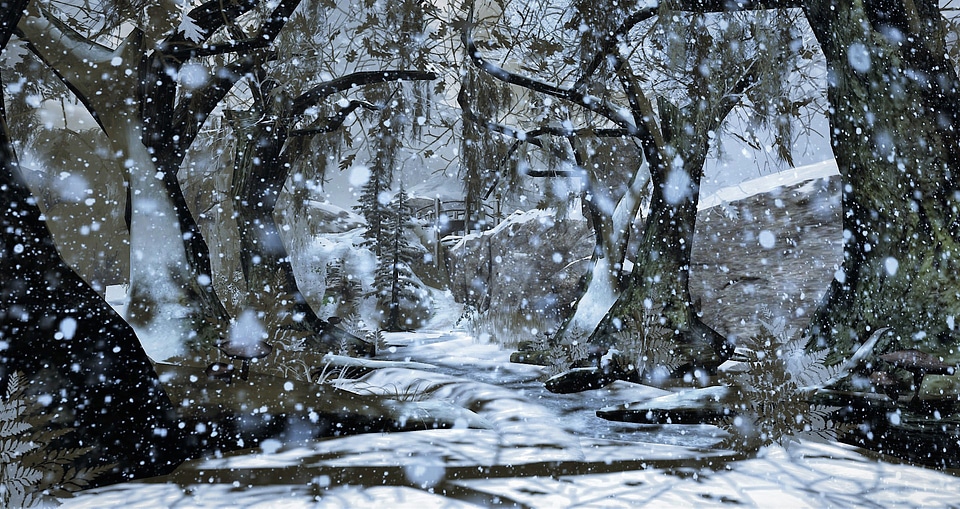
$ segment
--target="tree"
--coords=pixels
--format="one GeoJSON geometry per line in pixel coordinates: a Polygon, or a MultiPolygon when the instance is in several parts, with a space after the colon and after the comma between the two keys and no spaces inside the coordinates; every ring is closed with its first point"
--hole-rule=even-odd
{"type": "Polygon", "coordinates": [[[401,320],[403,308],[420,303],[422,290],[411,268],[418,256],[422,256],[421,251],[415,248],[407,237],[413,225],[408,197],[402,185],[390,201],[381,224],[383,229],[377,248],[380,253],[374,279],[374,287],[378,300],[378,308],[386,311],[386,319],[382,327],[389,331],[402,331],[410,328],[410,324],[401,320]]]}
{"type": "Polygon", "coordinates": [[[388,213],[389,199],[389,190],[392,184],[392,172],[389,167],[382,164],[378,164],[369,169],[369,177],[362,187],[358,203],[355,208],[364,216],[367,226],[362,236],[366,239],[363,243],[363,247],[369,247],[377,257],[382,256],[382,240],[385,234],[384,229],[385,219],[388,213]]]}
{"type": "MultiPolygon", "coordinates": [[[[700,181],[707,155],[725,117],[745,96],[759,105],[782,91],[781,87],[756,85],[765,82],[779,83],[792,64],[783,52],[795,32],[771,29],[770,34],[785,33],[786,41],[760,34],[748,20],[727,17],[721,20],[672,12],[653,32],[663,34],[651,44],[633,40],[631,34],[659,12],[657,7],[639,8],[628,14],[612,8],[598,11],[582,5],[572,23],[582,35],[580,66],[567,80],[574,82],[570,87],[557,86],[498,67],[481,53],[471,35],[472,17],[465,22],[464,43],[474,64],[492,77],[533,92],[560,99],[563,105],[551,108],[579,110],[579,115],[569,113],[560,126],[550,125],[524,131],[506,128],[474,115],[478,121],[503,134],[547,148],[539,137],[553,136],[566,138],[585,182],[597,243],[589,286],[574,311],[561,333],[579,329],[588,333],[593,344],[611,347],[617,331],[642,327],[651,313],[667,329],[673,331],[683,358],[690,365],[715,368],[733,351],[727,340],[700,320],[687,284],[700,181]],[[631,225],[639,209],[645,182],[643,167],[632,170],[632,177],[618,190],[610,194],[592,157],[594,138],[631,138],[642,153],[652,185],[650,204],[632,274],[622,283],[619,278],[631,225]],[[646,43],[662,53],[658,64],[629,56],[646,43]],[[747,41],[733,49],[715,42],[729,39],[747,41]],[[632,69],[646,65],[645,74],[660,76],[659,80],[644,78],[632,69]],[[651,87],[658,98],[651,102],[642,87],[651,87]],[[587,124],[574,130],[572,118],[587,124]]],[[[541,43],[531,45],[542,60],[547,60],[552,46],[541,43]]],[[[777,108],[767,115],[782,115],[777,108]]]]}
{"type": "Polygon", "coordinates": [[[178,11],[168,4],[155,5],[147,25],[135,27],[116,49],[97,43],[93,34],[88,38],[50,14],[36,8],[17,26],[30,42],[31,49],[51,67],[95,117],[116,151],[122,155],[128,176],[131,243],[131,300],[128,317],[153,355],[163,359],[183,351],[182,345],[169,343],[171,335],[190,345],[212,344],[226,331],[228,316],[213,289],[207,246],[188,208],[176,177],[181,161],[206,118],[236,82],[256,61],[245,53],[269,45],[298,4],[298,0],[279,1],[265,17],[253,36],[234,39],[220,36],[219,31],[259,5],[253,1],[227,5],[212,0],[191,10],[180,24],[174,27],[178,11]],[[238,57],[207,70],[199,64],[199,59],[239,53],[238,57]],[[196,78],[180,87],[181,69],[190,60],[195,67],[185,74],[196,78]]]}
{"type": "Polygon", "coordinates": [[[827,362],[834,365],[846,358],[875,331],[888,326],[894,331],[876,347],[876,353],[913,347],[958,363],[955,317],[960,310],[957,251],[960,236],[957,132],[960,127],[957,108],[958,78],[953,63],[946,58],[946,32],[937,2],[881,2],[858,0],[842,6],[823,0],[795,2],[725,2],[703,1],[682,3],[682,9],[698,12],[801,7],[820,45],[827,62],[830,138],[843,183],[843,263],[810,321],[807,347],[812,350],[830,349],[827,362]]]}
{"type": "MultiPolygon", "coordinates": [[[[184,458],[173,408],[132,328],[83,280],[61,258],[35,201],[24,181],[6,129],[3,90],[0,90],[0,215],[1,231],[0,272],[17,278],[6,278],[0,290],[0,393],[5,393],[10,376],[20,371],[31,379],[31,395],[43,404],[43,412],[51,416],[53,426],[74,428],[75,432],[63,437],[64,447],[90,446],[91,452],[76,463],[78,467],[114,464],[112,472],[97,479],[98,484],[166,473],[184,458]]],[[[5,5],[0,15],[0,48],[5,47],[27,2],[23,0],[5,5]]]]}
{"type": "Polygon", "coordinates": [[[953,62],[946,58],[946,37],[938,2],[897,2],[854,1],[844,9],[831,9],[829,1],[805,1],[803,7],[828,62],[831,140],[844,185],[843,200],[844,262],[811,321],[809,347],[830,346],[833,363],[849,355],[871,332],[889,326],[897,333],[894,342],[883,349],[890,350],[918,347],[957,363],[960,359],[954,319],[960,312],[960,258],[960,180],[960,111],[958,107],[958,79],[953,62]]]}
{"type": "MultiPolygon", "coordinates": [[[[349,101],[332,117],[319,119],[302,129],[294,129],[310,110],[329,97],[355,88],[383,82],[436,79],[434,74],[420,71],[366,71],[319,83],[298,96],[292,98],[275,80],[267,79],[252,84],[255,99],[253,109],[243,112],[231,111],[233,129],[237,131],[237,151],[231,188],[240,236],[241,265],[248,285],[248,305],[270,317],[269,324],[274,328],[297,328],[307,332],[307,343],[310,347],[338,351],[342,337],[325,321],[317,317],[299,289],[274,216],[277,200],[289,175],[294,159],[300,155],[297,149],[300,138],[340,129],[351,114],[359,108],[379,109],[375,104],[357,100],[349,101]]],[[[354,338],[349,348],[363,355],[372,354],[371,347],[354,338]]]]}

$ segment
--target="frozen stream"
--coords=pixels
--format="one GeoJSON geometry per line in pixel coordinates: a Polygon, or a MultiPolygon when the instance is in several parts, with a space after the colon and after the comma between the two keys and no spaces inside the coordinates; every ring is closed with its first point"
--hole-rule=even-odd
{"type": "Polygon", "coordinates": [[[619,382],[610,388],[577,395],[555,395],[543,392],[538,381],[542,368],[508,363],[509,352],[493,344],[480,344],[460,331],[388,335],[393,351],[382,358],[430,362],[437,370],[383,369],[342,386],[351,390],[391,394],[404,401],[418,401],[427,412],[450,412],[463,424],[452,429],[352,436],[287,445],[267,440],[260,448],[184,464],[171,476],[90,490],[64,502],[64,507],[212,507],[420,507],[703,507],[708,506],[805,507],[958,507],[960,484],[952,475],[934,470],[885,462],[849,446],[811,440],[762,450],[758,457],[745,458],[702,448],[713,443],[715,428],[708,426],[673,426],[653,427],[605,422],[592,414],[600,406],[645,399],[660,394],[661,390],[619,382]],[[468,423],[483,425],[485,429],[467,428],[468,423]],[[457,408],[472,411],[456,417],[457,408]]]}

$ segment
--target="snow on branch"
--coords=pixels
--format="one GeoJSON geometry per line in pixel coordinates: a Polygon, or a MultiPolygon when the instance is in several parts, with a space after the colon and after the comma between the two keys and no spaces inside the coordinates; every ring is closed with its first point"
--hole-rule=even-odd
{"type": "Polygon", "coordinates": [[[351,88],[373,84],[400,81],[434,80],[438,78],[437,73],[425,71],[413,71],[388,70],[384,71],[361,71],[320,83],[298,97],[293,101],[292,110],[293,116],[302,114],[321,100],[336,93],[345,91],[351,88]]]}
{"type": "Polygon", "coordinates": [[[322,124],[315,127],[304,129],[294,130],[290,132],[290,136],[304,136],[331,132],[341,127],[346,120],[347,117],[357,109],[362,108],[371,111],[383,110],[383,106],[376,105],[367,101],[357,100],[351,100],[347,105],[339,110],[335,115],[326,118],[322,124]]]}

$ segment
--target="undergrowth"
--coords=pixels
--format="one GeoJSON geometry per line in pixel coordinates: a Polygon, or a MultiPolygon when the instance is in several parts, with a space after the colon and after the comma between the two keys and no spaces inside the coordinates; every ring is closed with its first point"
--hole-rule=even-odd
{"type": "Polygon", "coordinates": [[[456,323],[461,326],[473,337],[479,341],[495,343],[506,348],[514,348],[523,340],[532,340],[540,334],[551,329],[551,325],[546,318],[537,313],[521,310],[505,310],[489,309],[485,311],[480,311],[472,307],[468,307],[456,323]]]}
{"type": "Polygon", "coordinates": [[[787,328],[785,318],[779,317],[770,322],[760,320],[761,330],[741,345],[740,351],[748,368],[742,371],[721,373],[720,383],[736,388],[739,392],[733,414],[722,421],[719,426],[730,434],[722,445],[740,450],[755,450],[772,444],[787,445],[803,434],[813,434],[834,440],[846,425],[831,419],[834,408],[812,404],[809,397],[813,388],[822,386],[840,374],[842,366],[824,366],[827,350],[810,353],[804,348],[805,338],[801,337],[795,328],[787,328]]]}
{"type": "Polygon", "coordinates": [[[0,507],[34,507],[59,505],[55,498],[88,487],[97,476],[110,469],[112,465],[78,469],[74,465],[76,460],[90,452],[91,448],[61,449],[52,445],[57,439],[73,432],[71,428],[53,429],[49,426],[53,414],[41,415],[38,404],[28,401],[25,396],[27,382],[22,374],[14,373],[9,377],[6,395],[0,399],[0,507]]]}

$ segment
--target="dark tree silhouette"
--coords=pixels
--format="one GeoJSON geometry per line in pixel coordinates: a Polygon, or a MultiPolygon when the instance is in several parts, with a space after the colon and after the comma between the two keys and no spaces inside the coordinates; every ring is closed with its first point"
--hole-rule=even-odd
{"type": "MultiPolygon", "coordinates": [[[[180,442],[175,412],[132,328],[62,260],[34,198],[25,184],[6,129],[3,92],[0,86],[0,233],[0,274],[4,274],[0,292],[0,393],[5,393],[9,375],[21,371],[31,380],[30,393],[44,404],[42,411],[52,416],[51,426],[76,428],[74,432],[61,437],[63,447],[91,447],[91,452],[77,461],[76,467],[114,464],[113,470],[94,481],[100,484],[167,473],[187,456],[180,442]]],[[[0,48],[5,46],[27,1],[8,2],[0,12],[0,48]]]]}

